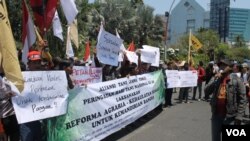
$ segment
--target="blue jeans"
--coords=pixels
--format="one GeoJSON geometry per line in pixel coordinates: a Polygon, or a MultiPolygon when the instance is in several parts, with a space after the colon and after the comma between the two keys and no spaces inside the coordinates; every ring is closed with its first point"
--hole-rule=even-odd
{"type": "Polygon", "coordinates": [[[32,122],[21,124],[20,125],[20,129],[21,141],[41,141],[42,137],[41,132],[41,125],[40,121],[32,121],[32,122]]]}

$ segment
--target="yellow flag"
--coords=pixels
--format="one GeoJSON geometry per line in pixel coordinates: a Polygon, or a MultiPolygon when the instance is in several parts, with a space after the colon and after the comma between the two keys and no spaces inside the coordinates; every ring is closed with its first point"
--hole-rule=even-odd
{"type": "Polygon", "coordinates": [[[191,43],[190,41],[191,45],[192,47],[193,45],[194,49],[196,49],[197,50],[201,48],[202,46],[202,45],[198,39],[193,35],[192,34],[190,40],[191,38],[191,43]]]}
{"type": "Polygon", "coordinates": [[[73,42],[78,50],[79,46],[78,35],[77,20],[74,20],[72,24],[70,26],[70,37],[73,42]]]}
{"type": "Polygon", "coordinates": [[[5,0],[0,0],[0,68],[2,68],[5,74],[6,78],[10,81],[15,84],[15,85],[21,93],[24,87],[24,82],[20,67],[19,62],[17,55],[16,45],[15,44],[12,32],[9,21],[6,7],[5,0]]]}

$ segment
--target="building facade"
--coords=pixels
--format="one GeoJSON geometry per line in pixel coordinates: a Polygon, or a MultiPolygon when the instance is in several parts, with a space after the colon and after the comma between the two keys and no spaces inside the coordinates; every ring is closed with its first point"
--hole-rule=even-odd
{"type": "Polygon", "coordinates": [[[229,35],[229,12],[230,0],[211,0],[210,7],[210,28],[217,32],[219,34],[221,41],[222,41],[226,42],[229,35]]]}
{"type": "Polygon", "coordinates": [[[201,28],[209,28],[209,12],[206,12],[204,8],[198,4],[195,0],[181,0],[173,9],[170,14],[169,20],[168,31],[168,39],[170,44],[173,44],[177,42],[180,37],[188,33],[190,29],[194,32],[201,28]]]}
{"type": "Polygon", "coordinates": [[[234,42],[238,39],[236,38],[241,38],[242,40],[246,42],[250,42],[250,9],[232,8],[230,8],[229,21],[229,34],[228,38],[229,42],[234,42]]]}

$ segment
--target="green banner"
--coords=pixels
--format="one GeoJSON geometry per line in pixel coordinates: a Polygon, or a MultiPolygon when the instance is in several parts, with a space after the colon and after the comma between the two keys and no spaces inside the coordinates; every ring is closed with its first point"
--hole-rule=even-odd
{"type": "Polygon", "coordinates": [[[156,107],[161,104],[164,98],[164,83],[162,71],[158,71],[156,72],[134,76],[128,78],[124,78],[106,82],[91,84],[84,88],[78,88],[69,92],[69,98],[68,111],[66,115],[54,118],[48,121],[48,141],[85,141],[100,140],[128,125],[152,110],[156,107]]]}

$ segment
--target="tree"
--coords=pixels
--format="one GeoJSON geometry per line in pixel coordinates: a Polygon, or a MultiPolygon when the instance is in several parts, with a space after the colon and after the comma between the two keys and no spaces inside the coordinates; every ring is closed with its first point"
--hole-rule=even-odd
{"type": "MultiPolygon", "coordinates": [[[[130,43],[133,39],[137,46],[137,47],[141,47],[142,44],[149,44],[149,45],[161,47],[162,45],[163,27],[163,23],[160,16],[154,16],[153,14],[154,8],[144,5],[143,0],[128,0],[130,1],[122,0],[97,0],[93,3],[88,3],[88,0],[75,0],[79,12],[77,16],[78,24],[78,31],[80,43],[79,49],[74,48],[75,54],[80,57],[84,54],[84,49],[86,41],[90,39],[92,46],[95,46],[97,37],[99,31],[100,23],[104,21],[104,26],[105,30],[115,35],[115,28],[117,28],[120,35],[123,40],[125,45],[130,43]]],[[[7,0],[7,4],[9,11],[9,16],[14,36],[21,48],[21,21],[22,15],[21,4],[19,1],[11,0],[7,0]]],[[[47,33],[47,38],[52,55],[52,56],[56,56],[65,57],[65,51],[66,41],[62,42],[58,38],[53,36],[51,28],[47,33]]],[[[63,28],[63,34],[65,40],[66,38],[67,26],[67,21],[64,15],[60,6],[58,6],[57,9],[63,28]]]]}
{"type": "MultiPolygon", "coordinates": [[[[218,34],[211,30],[207,29],[199,29],[198,32],[194,33],[193,33],[203,45],[198,51],[195,51],[195,50],[191,48],[191,53],[195,61],[196,62],[200,61],[207,62],[213,60],[214,60],[214,52],[219,45],[219,39],[218,34]]],[[[188,58],[189,40],[189,35],[187,34],[185,35],[183,35],[178,41],[175,46],[180,49],[179,55],[180,53],[181,58],[188,58]]]]}
{"type": "Polygon", "coordinates": [[[22,44],[21,46],[21,31],[22,27],[21,23],[22,19],[22,3],[20,1],[14,0],[6,0],[7,10],[8,8],[8,14],[11,25],[14,38],[16,42],[18,48],[21,48],[22,44]]]}
{"type": "Polygon", "coordinates": [[[246,45],[244,39],[242,35],[237,35],[235,38],[235,42],[234,47],[246,47],[246,45]]]}

